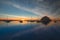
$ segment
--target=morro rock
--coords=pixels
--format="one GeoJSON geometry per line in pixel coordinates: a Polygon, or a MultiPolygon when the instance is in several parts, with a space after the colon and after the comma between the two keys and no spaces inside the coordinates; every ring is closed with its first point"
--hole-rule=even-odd
{"type": "Polygon", "coordinates": [[[42,23],[46,25],[50,22],[51,22],[51,19],[49,17],[45,16],[43,17],[42,17],[41,21],[40,19],[41,23],[42,23]]]}

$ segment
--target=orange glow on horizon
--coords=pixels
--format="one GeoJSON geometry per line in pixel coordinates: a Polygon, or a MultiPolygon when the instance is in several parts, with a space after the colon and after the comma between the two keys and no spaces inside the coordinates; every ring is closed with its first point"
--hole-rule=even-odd
{"type": "MultiPolygon", "coordinates": [[[[28,17],[30,18],[26,17],[17,17],[15,18],[0,18],[0,20],[24,20],[22,21],[27,20],[40,20],[42,18],[36,18],[38,17],[32,18],[28,17]]],[[[51,20],[60,20],[59,18],[49,17],[51,20]]]]}

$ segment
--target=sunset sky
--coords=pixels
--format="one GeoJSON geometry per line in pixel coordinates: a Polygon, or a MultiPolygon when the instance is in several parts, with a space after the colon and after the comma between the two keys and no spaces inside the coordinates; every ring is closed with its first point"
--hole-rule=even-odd
{"type": "Polygon", "coordinates": [[[0,0],[0,18],[8,18],[6,17],[10,18],[21,17],[41,17],[46,16],[59,18],[60,16],[60,1],[58,0],[0,0]]]}

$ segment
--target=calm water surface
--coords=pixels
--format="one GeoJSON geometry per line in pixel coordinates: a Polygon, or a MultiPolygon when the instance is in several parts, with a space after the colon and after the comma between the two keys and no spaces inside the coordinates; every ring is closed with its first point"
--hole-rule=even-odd
{"type": "Polygon", "coordinates": [[[8,23],[4,22],[0,22],[0,40],[60,40],[60,22],[54,23],[55,22],[51,22],[47,25],[45,25],[41,23],[29,23],[23,22],[25,23],[13,22],[8,23]]]}

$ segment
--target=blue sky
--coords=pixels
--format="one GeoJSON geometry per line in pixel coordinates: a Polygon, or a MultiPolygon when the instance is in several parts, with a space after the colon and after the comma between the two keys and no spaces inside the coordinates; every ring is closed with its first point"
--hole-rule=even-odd
{"type": "MultiPolygon", "coordinates": [[[[48,16],[52,17],[50,16],[56,17],[60,17],[60,10],[59,12],[60,9],[59,0],[0,0],[0,15],[5,14],[7,16],[6,14],[10,15],[21,16],[32,17],[30,16],[35,17],[36,16],[37,17],[48,16]]],[[[3,17],[3,16],[2,15],[2,17],[3,17]]]]}

